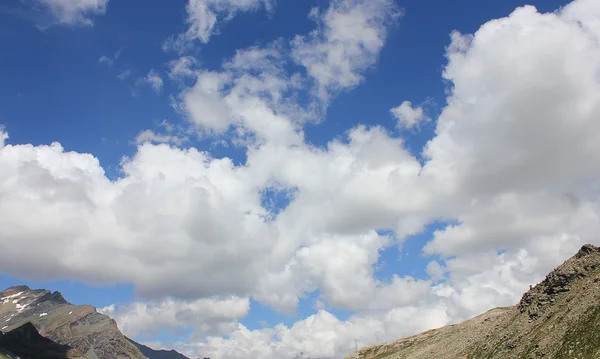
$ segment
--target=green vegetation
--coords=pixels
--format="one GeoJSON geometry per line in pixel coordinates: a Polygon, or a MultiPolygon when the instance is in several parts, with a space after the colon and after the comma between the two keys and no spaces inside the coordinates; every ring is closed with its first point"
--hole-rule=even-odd
{"type": "Polygon", "coordinates": [[[15,359],[16,357],[16,356],[9,352],[4,350],[5,349],[0,349],[0,359],[15,359]]]}
{"type": "Polygon", "coordinates": [[[588,358],[596,358],[600,357],[600,305],[592,308],[583,316],[581,320],[573,325],[571,325],[564,338],[561,346],[556,355],[555,359],[588,358]]]}

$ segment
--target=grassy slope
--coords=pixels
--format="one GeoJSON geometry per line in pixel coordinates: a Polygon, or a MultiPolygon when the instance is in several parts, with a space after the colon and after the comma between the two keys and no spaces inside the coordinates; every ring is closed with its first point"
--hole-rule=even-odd
{"type": "Polygon", "coordinates": [[[368,347],[347,357],[349,359],[466,359],[531,359],[542,358],[565,359],[600,359],[600,248],[591,247],[585,248],[554,271],[541,283],[526,294],[518,306],[493,310],[459,324],[430,331],[390,343],[368,347]]]}

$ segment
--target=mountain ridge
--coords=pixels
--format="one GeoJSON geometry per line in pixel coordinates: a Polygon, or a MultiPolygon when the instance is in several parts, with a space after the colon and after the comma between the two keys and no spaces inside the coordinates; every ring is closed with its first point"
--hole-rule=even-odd
{"type": "Polygon", "coordinates": [[[535,359],[542,358],[565,359],[579,358],[584,359],[600,358],[600,248],[587,243],[572,257],[552,271],[538,284],[525,293],[515,306],[495,308],[463,322],[428,331],[387,343],[374,345],[363,348],[349,355],[346,359],[495,359],[535,359]]]}
{"type": "Polygon", "coordinates": [[[10,287],[0,292],[0,332],[11,331],[29,323],[34,326],[39,334],[57,343],[71,347],[82,353],[90,359],[189,359],[179,352],[167,352],[172,355],[165,357],[164,353],[144,346],[144,354],[139,348],[139,344],[122,334],[115,320],[104,314],[98,312],[96,308],[90,305],[74,305],[70,303],[57,291],[53,292],[43,289],[32,289],[24,285],[10,287]]]}

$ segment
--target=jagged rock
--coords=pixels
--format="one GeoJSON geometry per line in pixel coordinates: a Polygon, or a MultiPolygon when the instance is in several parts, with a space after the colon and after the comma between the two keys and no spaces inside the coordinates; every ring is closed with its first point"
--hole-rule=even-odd
{"type": "Polygon", "coordinates": [[[565,262],[560,266],[547,275],[545,279],[539,284],[523,295],[518,307],[521,313],[527,312],[531,319],[535,319],[539,318],[544,306],[555,302],[559,296],[563,293],[569,292],[574,281],[579,278],[585,277],[591,272],[593,272],[600,267],[600,261],[596,260],[600,252],[600,248],[587,244],[580,249],[576,255],[565,262]]]}

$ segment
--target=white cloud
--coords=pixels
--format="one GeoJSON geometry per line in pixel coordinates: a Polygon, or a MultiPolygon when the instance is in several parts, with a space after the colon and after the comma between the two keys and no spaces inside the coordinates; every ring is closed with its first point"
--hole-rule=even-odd
{"type": "Polygon", "coordinates": [[[128,337],[135,338],[138,334],[152,335],[161,330],[176,330],[182,328],[193,328],[196,336],[202,338],[207,335],[216,336],[227,334],[236,329],[237,325],[237,319],[246,315],[250,308],[249,298],[240,298],[232,297],[222,299],[206,298],[190,301],[183,301],[170,298],[166,298],[160,301],[147,303],[137,302],[117,307],[113,304],[99,310],[117,320],[120,328],[128,337]]]}
{"type": "Polygon", "coordinates": [[[266,328],[252,331],[241,325],[226,339],[214,337],[209,337],[206,343],[181,345],[176,348],[190,355],[199,354],[217,358],[246,358],[250,357],[265,358],[292,358],[301,353],[307,354],[311,357],[324,357],[341,358],[342,354],[354,351],[355,345],[362,346],[368,343],[379,342],[393,339],[399,336],[428,328],[441,326],[448,320],[443,307],[433,307],[429,308],[414,306],[389,311],[379,320],[364,316],[355,316],[346,321],[341,321],[325,310],[320,310],[315,314],[288,327],[282,324],[278,325],[273,328],[266,328]]]}
{"type": "Polygon", "coordinates": [[[366,2],[355,0],[333,0],[325,13],[321,13],[316,8],[311,12],[311,16],[320,26],[308,36],[297,36],[293,41],[292,55],[295,61],[304,66],[317,85],[317,95],[327,103],[332,93],[357,86],[363,80],[362,73],[377,62],[378,55],[385,42],[388,25],[401,14],[393,0],[375,0],[366,2]]]}
{"type": "Polygon", "coordinates": [[[197,75],[195,87],[186,91],[181,95],[182,101],[179,106],[182,111],[189,116],[191,122],[206,130],[221,133],[227,130],[234,121],[234,119],[225,101],[220,92],[228,79],[228,75],[211,72],[204,72],[197,75]]]}
{"type": "Polygon", "coordinates": [[[112,182],[107,179],[97,160],[90,155],[64,152],[58,143],[47,146],[4,146],[0,158],[0,186],[3,198],[0,208],[2,214],[0,236],[3,243],[21,243],[1,253],[3,269],[21,275],[37,273],[46,278],[77,277],[84,281],[101,282],[122,281],[136,283],[136,290],[149,296],[171,293],[179,297],[242,294],[251,290],[260,270],[261,259],[267,255],[272,239],[260,218],[266,214],[260,206],[260,197],[243,169],[234,167],[229,159],[213,160],[206,154],[193,150],[179,150],[163,145],[141,144],[136,155],[123,163],[123,179],[112,182]],[[49,211],[35,226],[24,227],[20,219],[29,211],[40,214],[49,211]],[[27,251],[32,253],[36,266],[26,268],[19,258],[27,251]],[[115,265],[105,265],[110,257],[115,265]],[[126,271],[119,263],[128,263],[126,271]],[[189,280],[197,284],[188,288],[189,280]],[[196,273],[212,273],[200,276],[196,273]]]}
{"type": "MultiPolygon", "coordinates": [[[[186,65],[175,72],[198,77],[195,86],[182,92],[177,104],[201,130],[230,134],[245,146],[247,161],[235,167],[229,158],[215,159],[205,152],[144,143],[132,158],[123,160],[123,177],[110,182],[94,156],[63,151],[61,146],[3,145],[0,150],[0,270],[23,276],[78,279],[88,282],[130,282],[149,303],[123,307],[121,319],[137,327],[191,326],[201,335],[231,330],[227,338],[211,337],[179,348],[215,358],[265,357],[287,359],[303,351],[315,356],[339,357],[353,350],[356,338],[360,346],[388,340],[469,317],[492,306],[514,304],[524,290],[586,242],[598,243],[600,146],[600,84],[597,80],[600,52],[597,1],[578,0],[556,13],[541,14],[531,7],[520,8],[506,18],[489,21],[473,35],[452,34],[444,76],[452,85],[446,106],[437,120],[435,136],[426,146],[423,166],[404,146],[404,142],[379,127],[357,126],[320,149],[306,144],[302,130],[304,114],[293,103],[298,78],[284,70],[278,48],[250,49],[238,53],[218,71],[210,72],[186,65]],[[436,232],[423,252],[440,256],[428,268],[430,280],[399,277],[377,282],[373,272],[381,250],[398,243],[436,219],[454,223],[436,232]],[[324,309],[292,325],[250,330],[236,323],[248,296],[281,310],[293,311],[302,296],[319,289],[323,306],[354,309],[356,313],[343,322],[324,309]],[[293,193],[289,205],[276,216],[260,205],[265,187],[293,193]],[[243,297],[232,304],[231,315],[216,310],[214,298],[243,297]],[[170,320],[187,310],[199,321],[208,318],[218,324],[206,330],[194,320],[170,320]],[[393,230],[394,236],[379,236],[376,230],[393,230]]],[[[301,41],[299,47],[327,43],[319,55],[359,47],[360,63],[310,61],[305,64],[325,93],[356,85],[382,45],[381,32],[358,26],[365,34],[339,32],[347,21],[363,25],[364,16],[336,2],[323,16],[324,31],[301,41]],[[329,73],[345,75],[334,79],[329,73]]],[[[7,135],[0,130],[0,145],[7,135]]]]}
{"type": "Polygon", "coordinates": [[[106,56],[101,56],[98,61],[99,64],[107,64],[111,68],[114,63],[114,61],[106,56]]]}
{"type": "Polygon", "coordinates": [[[157,133],[151,130],[144,130],[137,135],[134,141],[134,143],[138,145],[142,144],[146,142],[157,143],[165,143],[180,146],[189,141],[189,138],[186,136],[180,136],[168,134],[163,134],[157,133]]]}
{"type": "Polygon", "coordinates": [[[5,146],[5,142],[9,137],[5,129],[1,124],[0,126],[0,149],[1,149],[5,146]]]}
{"type": "Polygon", "coordinates": [[[298,298],[320,288],[323,297],[331,305],[348,309],[357,309],[366,307],[369,301],[373,299],[373,291],[378,284],[373,277],[373,266],[376,262],[378,257],[378,251],[389,243],[389,238],[381,237],[374,232],[359,236],[323,236],[323,238],[311,238],[311,244],[306,244],[303,248],[297,249],[295,254],[283,268],[282,272],[265,276],[258,285],[258,289],[254,296],[258,300],[284,312],[294,312],[298,303],[298,298]]]}
{"type": "Polygon", "coordinates": [[[186,21],[189,26],[187,32],[176,37],[170,38],[163,46],[163,50],[174,50],[180,52],[184,51],[191,46],[194,41],[198,40],[203,43],[208,43],[211,37],[219,32],[218,23],[230,21],[240,12],[244,12],[253,11],[263,7],[268,10],[271,10],[274,4],[274,0],[189,0],[186,7],[187,17],[186,21]]]}
{"type": "Polygon", "coordinates": [[[180,125],[175,125],[165,120],[163,120],[157,123],[157,131],[153,130],[147,129],[140,132],[132,142],[137,145],[141,145],[148,142],[156,144],[162,143],[169,144],[176,146],[182,146],[185,144],[190,142],[190,130],[180,125]]]}
{"type": "Polygon", "coordinates": [[[113,57],[112,58],[108,56],[104,55],[99,58],[98,63],[101,64],[105,64],[109,66],[110,67],[112,67],[119,58],[121,54],[122,50],[122,48],[118,50],[117,50],[113,57]]]}
{"type": "Polygon", "coordinates": [[[170,70],[168,74],[169,78],[173,80],[177,80],[183,78],[196,76],[197,72],[193,69],[197,66],[197,60],[190,56],[184,56],[169,62],[170,70]]]}
{"type": "MultiPolygon", "coordinates": [[[[302,136],[298,124],[306,118],[307,114],[297,104],[290,102],[290,92],[296,88],[297,82],[295,75],[288,76],[282,69],[283,64],[279,50],[274,45],[265,49],[254,48],[238,51],[232,60],[223,63],[223,72],[195,70],[196,82],[195,86],[182,92],[176,105],[178,109],[186,115],[192,123],[198,126],[202,132],[221,134],[232,128],[236,131],[238,143],[246,145],[268,142],[279,142],[287,145],[302,142],[302,136]]],[[[182,71],[186,74],[190,74],[187,69],[182,71]]]]}
{"type": "Polygon", "coordinates": [[[105,13],[109,2],[109,0],[34,0],[48,9],[56,19],[59,24],[70,25],[74,25],[93,26],[93,21],[92,19],[94,15],[101,15],[105,13]]]}
{"type": "Polygon", "coordinates": [[[393,115],[397,120],[397,124],[396,127],[400,129],[409,129],[414,128],[419,126],[421,122],[429,121],[429,118],[426,116],[422,107],[418,107],[414,108],[410,101],[404,101],[401,105],[390,110],[393,115]]]}
{"type": "MultiPolygon", "coordinates": [[[[141,78],[136,81],[136,84],[139,86],[143,84],[148,84],[156,94],[160,94],[162,91],[164,82],[163,81],[160,75],[153,69],[151,69],[147,75],[146,77],[141,78]]],[[[120,74],[119,77],[120,79],[120,74]]]]}
{"type": "Polygon", "coordinates": [[[117,77],[118,79],[123,81],[130,77],[132,75],[132,71],[130,70],[125,70],[121,72],[117,75],[117,77]]]}

